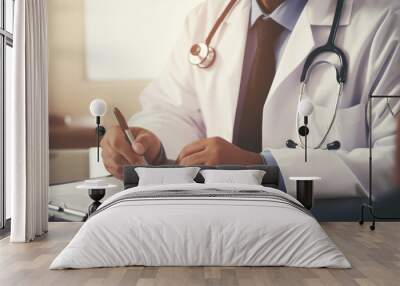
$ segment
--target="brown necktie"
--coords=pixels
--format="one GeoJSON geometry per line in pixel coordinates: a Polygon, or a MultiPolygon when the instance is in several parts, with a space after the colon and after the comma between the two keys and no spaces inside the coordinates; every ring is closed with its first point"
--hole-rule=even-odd
{"type": "Polygon", "coordinates": [[[233,140],[236,145],[246,150],[254,152],[261,152],[262,146],[262,126],[263,108],[272,83],[275,75],[276,68],[275,49],[278,38],[283,30],[281,26],[271,19],[264,20],[260,17],[251,29],[255,29],[257,44],[253,62],[250,70],[250,74],[247,85],[247,89],[244,92],[245,96],[242,102],[242,106],[238,106],[238,110],[236,114],[234,136],[233,140]]]}

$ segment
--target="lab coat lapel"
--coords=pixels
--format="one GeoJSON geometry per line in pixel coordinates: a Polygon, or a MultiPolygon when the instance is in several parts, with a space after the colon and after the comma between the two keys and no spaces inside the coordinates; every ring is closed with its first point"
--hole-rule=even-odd
{"type": "MultiPolygon", "coordinates": [[[[330,26],[332,25],[336,7],[337,3],[337,0],[327,0],[323,1],[319,0],[309,0],[307,7],[307,14],[309,21],[310,25],[319,26],[330,26]]],[[[340,22],[340,26],[346,26],[350,24],[352,12],[353,4],[353,0],[346,0],[344,3],[343,9],[340,22]]]]}
{"type": "Polygon", "coordinates": [[[270,90],[269,97],[273,96],[279,85],[283,83],[286,78],[303,62],[307,56],[311,51],[315,45],[310,24],[306,13],[307,7],[306,5],[299,19],[292,32],[280,62],[277,69],[275,77],[270,90]]]}

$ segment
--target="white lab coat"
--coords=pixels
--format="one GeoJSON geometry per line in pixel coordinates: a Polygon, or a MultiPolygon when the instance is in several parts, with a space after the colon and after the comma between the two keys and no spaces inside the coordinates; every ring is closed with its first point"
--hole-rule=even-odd
{"type": "MultiPolygon", "coordinates": [[[[296,113],[299,94],[299,78],[306,57],[314,48],[323,44],[327,41],[336,5],[336,0],[309,0],[306,5],[289,39],[264,107],[263,118],[263,148],[271,151],[280,167],[289,193],[295,195],[295,184],[289,180],[289,176],[319,176],[323,179],[316,184],[316,198],[352,197],[366,194],[368,187],[368,132],[367,107],[369,94],[400,94],[400,0],[346,0],[336,42],[346,53],[349,63],[348,77],[334,127],[327,141],[339,140],[343,146],[340,151],[309,150],[309,163],[304,164],[304,151],[285,148],[285,140],[292,139],[298,141],[296,130],[296,113]]],[[[228,0],[208,0],[193,10],[187,18],[182,36],[178,41],[165,72],[145,89],[141,97],[143,111],[135,115],[129,123],[152,130],[162,141],[170,158],[174,158],[185,145],[200,138],[219,136],[231,142],[239,91],[249,18],[251,0],[239,0],[220,28],[212,42],[217,52],[216,62],[211,68],[203,70],[188,63],[188,53],[192,43],[203,42],[228,0]]],[[[382,100],[373,106],[374,179],[375,193],[384,194],[392,180],[392,171],[394,156],[395,121],[382,100]]],[[[312,75],[307,91],[315,106],[311,121],[310,143],[315,145],[319,141],[331,119],[334,103],[337,97],[337,86],[334,71],[321,65],[312,75]]],[[[337,61],[334,55],[328,55],[322,59],[337,61]]]]}

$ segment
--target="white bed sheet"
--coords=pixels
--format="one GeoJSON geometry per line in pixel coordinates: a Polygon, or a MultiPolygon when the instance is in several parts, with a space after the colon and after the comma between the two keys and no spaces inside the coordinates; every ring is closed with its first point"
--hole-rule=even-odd
{"type": "Polygon", "coordinates": [[[122,196],[148,191],[183,190],[200,191],[210,187],[221,191],[260,190],[299,203],[292,197],[275,189],[251,185],[211,184],[194,184],[136,187],[116,194],[105,201],[100,208],[105,208],[87,221],[68,245],[51,264],[50,269],[108,267],[135,265],[156,266],[277,266],[351,268],[349,262],[326,234],[314,217],[288,204],[254,198],[187,198],[156,198],[124,201],[111,205],[122,196]]]}

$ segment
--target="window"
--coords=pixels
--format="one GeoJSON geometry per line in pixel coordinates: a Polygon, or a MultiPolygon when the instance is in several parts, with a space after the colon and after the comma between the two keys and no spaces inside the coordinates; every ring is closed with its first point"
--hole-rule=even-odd
{"type": "Polygon", "coordinates": [[[6,192],[5,183],[5,174],[4,176],[5,168],[5,130],[6,126],[5,117],[5,96],[11,92],[11,73],[13,61],[12,58],[13,36],[14,8],[14,0],[1,0],[0,9],[0,64],[1,62],[0,71],[0,228],[4,229],[6,225],[6,221],[10,218],[10,194],[6,192]]]}

